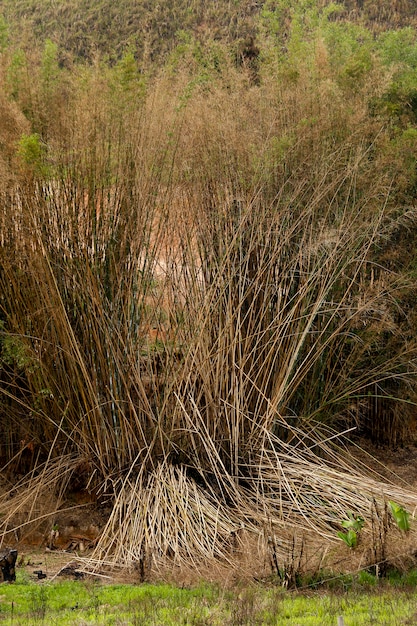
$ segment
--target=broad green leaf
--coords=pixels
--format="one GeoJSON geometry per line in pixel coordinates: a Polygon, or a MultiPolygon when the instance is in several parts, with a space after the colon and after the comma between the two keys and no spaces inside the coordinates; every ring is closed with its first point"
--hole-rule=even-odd
{"type": "Polygon", "coordinates": [[[337,533],[338,537],[344,541],[349,548],[355,548],[357,544],[357,534],[354,530],[350,529],[349,529],[347,533],[341,532],[341,531],[337,533]]]}
{"type": "Polygon", "coordinates": [[[399,529],[403,531],[410,531],[409,515],[411,515],[400,505],[392,501],[388,501],[390,506],[392,514],[399,529]]]}

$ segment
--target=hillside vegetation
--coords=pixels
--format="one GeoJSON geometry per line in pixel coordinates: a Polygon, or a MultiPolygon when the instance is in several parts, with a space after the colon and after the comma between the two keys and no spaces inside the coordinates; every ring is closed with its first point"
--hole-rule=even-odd
{"type": "MultiPolygon", "coordinates": [[[[117,6],[71,2],[1,2],[0,194],[0,409],[3,476],[14,483],[1,499],[0,527],[5,538],[39,519],[50,525],[68,494],[84,489],[113,504],[93,557],[99,561],[135,564],[144,576],[166,563],[199,565],[212,559],[234,567],[250,549],[279,576],[295,581],[294,562],[320,545],[345,547],[337,534],[350,514],[364,520],[358,562],[371,564],[388,559],[388,499],[409,508],[417,505],[415,493],[372,478],[350,458],[345,446],[359,435],[394,447],[414,439],[417,365],[415,273],[417,120],[417,38],[412,27],[385,28],[383,2],[376,16],[365,2],[357,15],[354,6],[303,0],[250,3],[142,4],[123,2],[117,6]]],[[[394,531],[392,546],[401,551],[404,545],[394,531]]]]}
{"type": "Polygon", "coordinates": [[[89,0],[1,0],[0,10],[11,30],[13,41],[32,47],[47,39],[54,41],[59,46],[62,63],[70,58],[91,60],[98,55],[113,61],[121,56],[127,48],[133,48],[142,64],[160,62],[181,40],[181,33],[188,32],[202,42],[211,39],[237,45],[237,49],[259,34],[259,14],[270,11],[280,18],[279,29],[283,37],[288,35],[288,28],[295,13],[300,10],[308,13],[314,7],[326,11],[331,8],[335,19],[345,23],[356,22],[375,32],[396,28],[415,27],[417,22],[417,11],[413,0],[342,0],[337,3],[327,0],[306,0],[295,2],[288,0],[240,0],[232,2],[213,0],[174,1],[162,0],[156,3],[149,1],[121,0],[117,3],[106,0],[93,1],[89,0]]]}
{"type": "Polygon", "coordinates": [[[200,0],[170,2],[166,0],[161,2],[125,0],[115,3],[108,0],[93,2],[82,0],[71,0],[64,2],[23,0],[16,2],[6,2],[0,2],[0,9],[12,30],[14,39],[32,45],[37,41],[49,38],[59,45],[64,58],[67,54],[78,59],[92,59],[98,54],[112,60],[119,58],[127,47],[134,48],[141,63],[160,61],[180,41],[180,32],[190,32],[204,40],[208,37],[231,42],[254,33],[256,16],[258,9],[256,4],[247,0],[232,3],[200,0]]]}

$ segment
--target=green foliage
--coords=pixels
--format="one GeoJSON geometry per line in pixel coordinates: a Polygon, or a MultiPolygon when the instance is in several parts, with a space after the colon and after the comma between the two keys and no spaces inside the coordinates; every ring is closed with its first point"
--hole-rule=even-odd
{"type": "MultiPolygon", "coordinates": [[[[201,586],[182,589],[168,585],[96,584],[89,582],[82,583],[75,581],[56,582],[42,586],[23,578],[19,571],[16,584],[2,586],[1,618],[6,625],[22,626],[34,623],[52,623],[57,626],[70,626],[77,623],[87,623],[92,625],[109,626],[122,622],[132,624],[170,626],[174,624],[279,624],[284,622],[290,626],[335,626],[338,616],[343,615],[346,622],[362,626],[375,622],[379,624],[411,624],[415,613],[415,602],[412,594],[399,590],[394,583],[392,588],[387,586],[377,594],[368,590],[376,582],[370,580],[369,576],[359,574],[352,594],[352,584],[335,586],[334,593],[292,593],[262,585],[242,585],[226,590],[220,585],[201,586]]],[[[325,588],[331,590],[331,582],[325,588]]]]}
{"type": "Polygon", "coordinates": [[[372,49],[373,41],[372,34],[360,24],[353,22],[330,21],[321,28],[321,33],[330,56],[330,61],[333,71],[337,73],[348,64],[352,58],[362,55],[369,55],[372,49]]]}
{"type": "Polygon", "coordinates": [[[275,39],[277,43],[282,43],[286,35],[285,30],[291,15],[291,3],[285,0],[266,0],[262,6],[260,14],[260,23],[262,27],[264,36],[270,37],[275,39]]]}
{"type": "Polygon", "coordinates": [[[118,79],[120,85],[123,91],[130,91],[141,82],[141,75],[138,68],[138,64],[133,51],[132,50],[128,50],[117,63],[115,69],[115,73],[118,79]]]}
{"type": "Polygon", "coordinates": [[[39,365],[33,358],[26,343],[17,335],[3,334],[0,337],[0,369],[3,364],[15,368],[23,372],[28,371],[35,371],[39,365]]]}
{"type": "Polygon", "coordinates": [[[364,518],[360,515],[356,516],[351,512],[349,510],[348,515],[348,519],[341,522],[342,527],[348,530],[351,529],[358,533],[362,530],[365,522],[364,518]]]}
{"type": "Polygon", "coordinates": [[[227,58],[223,46],[218,42],[211,40],[206,40],[203,44],[188,32],[182,30],[177,33],[179,42],[170,55],[167,64],[167,68],[170,72],[174,73],[180,70],[188,72],[192,77],[190,85],[197,86],[210,86],[215,81],[226,74],[228,67],[227,58]]]}
{"type": "Polygon", "coordinates": [[[401,531],[408,532],[410,529],[410,523],[409,519],[410,515],[408,511],[405,510],[402,506],[398,504],[393,501],[389,501],[390,508],[394,519],[398,527],[401,531]]]}
{"type": "Polygon", "coordinates": [[[395,568],[389,568],[387,574],[387,579],[392,587],[394,587],[414,590],[417,585],[417,569],[412,569],[408,571],[402,571],[395,568]]]}
{"type": "Polygon", "coordinates": [[[394,66],[397,72],[403,72],[406,68],[413,69],[417,69],[417,38],[415,30],[410,27],[397,30],[389,30],[381,34],[378,39],[378,48],[382,61],[388,66],[394,66]]]}
{"type": "Polygon", "coordinates": [[[352,549],[356,548],[358,539],[357,531],[356,533],[353,529],[349,529],[346,533],[341,531],[337,533],[337,536],[343,541],[344,541],[347,546],[352,549]]]}
{"type": "Polygon", "coordinates": [[[112,104],[114,111],[114,115],[122,118],[129,109],[133,114],[138,111],[145,102],[147,87],[147,78],[140,69],[133,47],[129,47],[113,67],[109,68],[103,68],[103,73],[108,71],[110,92],[114,100],[112,104]]]}
{"type": "Polygon", "coordinates": [[[370,51],[362,47],[360,50],[350,57],[343,68],[341,80],[342,84],[347,85],[352,90],[356,90],[362,87],[367,76],[373,65],[372,59],[370,51]]]}
{"type": "Polygon", "coordinates": [[[41,142],[40,138],[38,134],[35,133],[30,135],[23,135],[19,142],[18,151],[19,155],[24,163],[31,166],[39,166],[43,158],[44,152],[44,147],[41,142]]]}
{"type": "Polygon", "coordinates": [[[365,570],[361,570],[357,576],[357,582],[360,587],[369,588],[376,587],[379,583],[378,577],[374,574],[365,570]]]}
{"type": "Polygon", "coordinates": [[[348,547],[352,549],[356,548],[358,540],[358,535],[362,529],[364,525],[365,521],[363,517],[359,515],[355,516],[350,510],[347,514],[349,519],[341,521],[341,525],[346,531],[341,531],[336,534],[348,547]]]}
{"type": "Polygon", "coordinates": [[[6,83],[8,90],[13,98],[17,99],[21,93],[26,81],[27,71],[27,60],[25,52],[21,49],[17,49],[13,53],[7,69],[6,78],[6,83]]]}
{"type": "Polygon", "coordinates": [[[36,176],[47,176],[49,169],[46,163],[46,147],[38,133],[33,133],[29,135],[23,134],[18,143],[17,154],[26,170],[29,173],[36,176]]]}
{"type": "Polygon", "coordinates": [[[372,98],[371,106],[374,113],[386,116],[394,126],[403,128],[410,123],[414,124],[417,119],[417,40],[413,29],[406,28],[397,31],[393,30],[382,33],[374,43],[374,53],[380,61],[390,71],[390,79],[382,92],[372,98]]]}
{"type": "Polygon", "coordinates": [[[45,42],[41,60],[40,74],[43,88],[48,94],[57,85],[60,73],[58,61],[58,48],[57,44],[48,39],[45,42]]]}
{"type": "Polygon", "coordinates": [[[5,52],[8,46],[9,42],[9,27],[7,22],[3,14],[0,13],[0,52],[5,52]]]}

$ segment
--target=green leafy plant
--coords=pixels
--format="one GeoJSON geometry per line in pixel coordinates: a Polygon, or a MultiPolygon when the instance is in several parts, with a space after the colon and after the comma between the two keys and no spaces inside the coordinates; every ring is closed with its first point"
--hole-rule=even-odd
{"type": "Polygon", "coordinates": [[[349,548],[353,549],[357,546],[358,538],[358,534],[362,529],[365,522],[364,518],[360,515],[356,516],[350,511],[346,514],[348,515],[348,519],[342,521],[341,525],[347,532],[341,531],[337,533],[338,537],[344,541],[349,548]]]}
{"type": "Polygon", "coordinates": [[[409,513],[402,506],[398,504],[393,501],[389,501],[390,508],[395,521],[399,529],[406,532],[410,530],[409,513]]]}
{"type": "Polygon", "coordinates": [[[337,532],[338,537],[344,541],[349,548],[353,549],[357,546],[358,536],[357,532],[352,529],[349,529],[346,533],[341,531],[337,532]]]}
{"type": "Polygon", "coordinates": [[[38,133],[33,133],[29,135],[23,134],[18,142],[17,153],[23,166],[28,174],[43,176],[47,174],[48,170],[45,159],[46,155],[46,146],[38,133]]]}
{"type": "Polygon", "coordinates": [[[356,532],[360,532],[362,529],[365,522],[364,518],[361,515],[355,516],[350,510],[347,514],[349,519],[341,521],[341,526],[347,530],[353,530],[356,532]]]}

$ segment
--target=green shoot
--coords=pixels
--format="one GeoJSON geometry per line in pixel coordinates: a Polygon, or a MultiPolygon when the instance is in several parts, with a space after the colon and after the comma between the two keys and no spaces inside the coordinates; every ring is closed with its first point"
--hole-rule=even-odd
{"type": "Polygon", "coordinates": [[[358,537],[357,533],[353,529],[349,529],[346,533],[341,531],[337,532],[338,537],[344,541],[349,548],[354,549],[357,545],[358,537]]]}
{"type": "Polygon", "coordinates": [[[364,518],[359,515],[355,517],[353,513],[349,511],[348,514],[349,519],[341,522],[342,527],[348,530],[353,530],[357,533],[361,531],[365,522],[364,518]]]}
{"type": "Polygon", "coordinates": [[[399,529],[406,532],[410,530],[409,513],[400,505],[392,501],[389,501],[390,508],[395,521],[399,529]]]}

